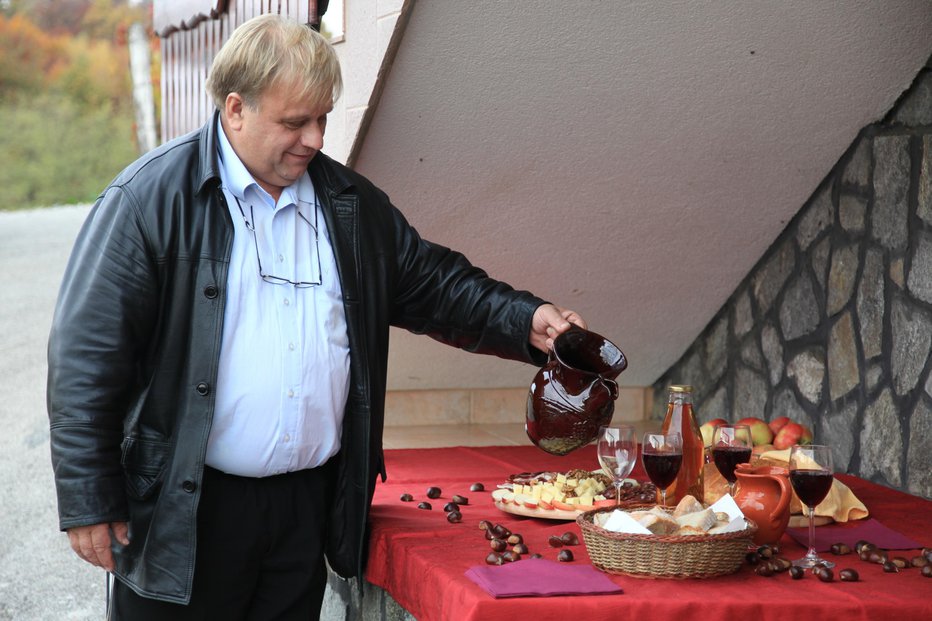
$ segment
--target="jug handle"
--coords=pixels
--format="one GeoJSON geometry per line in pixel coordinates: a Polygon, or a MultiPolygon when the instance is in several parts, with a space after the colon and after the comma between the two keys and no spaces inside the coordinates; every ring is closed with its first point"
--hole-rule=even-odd
{"type": "Polygon", "coordinates": [[[600,378],[602,383],[608,390],[613,401],[617,399],[618,395],[618,387],[617,383],[613,380],[605,378],[600,378]]]}
{"type": "Polygon", "coordinates": [[[779,520],[781,515],[786,511],[792,497],[792,490],[789,482],[787,478],[783,476],[775,476],[781,489],[781,496],[778,504],[771,516],[771,521],[775,522],[779,520]]]}

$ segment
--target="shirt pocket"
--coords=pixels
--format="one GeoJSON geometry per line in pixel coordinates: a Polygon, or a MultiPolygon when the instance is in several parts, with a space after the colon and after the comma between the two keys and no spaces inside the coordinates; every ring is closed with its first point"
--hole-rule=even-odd
{"type": "Polygon", "coordinates": [[[127,491],[130,497],[136,500],[144,500],[149,497],[161,486],[171,446],[169,442],[160,439],[129,436],[123,440],[121,461],[123,468],[127,491]]]}

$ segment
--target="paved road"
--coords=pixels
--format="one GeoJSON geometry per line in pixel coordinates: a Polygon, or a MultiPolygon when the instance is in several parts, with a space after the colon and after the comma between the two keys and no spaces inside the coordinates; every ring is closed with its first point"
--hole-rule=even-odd
{"type": "Polygon", "coordinates": [[[100,621],[104,614],[104,573],[85,564],[71,553],[66,536],[58,531],[56,503],[50,464],[48,430],[44,393],[46,370],[45,348],[55,296],[75,236],[88,211],[87,207],[60,207],[32,211],[0,212],[0,621],[100,621]]]}

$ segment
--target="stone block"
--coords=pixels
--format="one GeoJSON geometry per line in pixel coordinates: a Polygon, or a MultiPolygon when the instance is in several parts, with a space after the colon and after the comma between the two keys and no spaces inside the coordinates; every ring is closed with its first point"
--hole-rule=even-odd
{"type": "Polygon", "coordinates": [[[815,405],[821,402],[825,372],[825,352],[820,348],[812,348],[803,351],[792,358],[787,365],[786,371],[788,376],[794,380],[798,391],[806,400],[815,405]]]}
{"type": "Polygon", "coordinates": [[[766,379],[760,374],[742,365],[738,365],[734,381],[734,396],[733,411],[738,418],[751,417],[765,418],[765,412],[769,393],[769,389],[766,379]]]}
{"type": "Polygon", "coordinates": [[[907,286],[910,293],[916,298],[932,305],[932,234],[925,232],[920,232],[917,236],[907,277],[907,286]]]}
{"type": "Polygon", "coordinates": [[[736,337],[740,338],[747,334],[754,326],[754,319],[750,296],[747,290],[743,290],[735,295],[733,310],[734,317],[733,324],[733,330],[736,337]]]}
{"type": "Polygon", "coordinates": [[[816,244],[811,252],[810,261],[812,268],[820,287],[824,291],[826,285],[829,260],[831,252],[831,239],[828,236],[816,244]]]}
{"type": "Polygon", "coordinates": [[[729,327],[728,314],[724,313],[713,325],[705,340],[705,366],[711,382],[717,382],[724,372],[728,362],[728,339],[729,327]]]}
{"type": "Polygon", "coordinates": [[[861,137],[853,151],[851,157],[846,165],[842,174],[842,182],[846,184],[855,185],[862,187],[868,186],[870,182],[870,170],[871,142],[869,138],[865,137],[861,137]]]}
{"type": "Polygon", "coordinates": [[[925,310],[908,302],[903,296],[895,296],[891,308],[891,328],[892,340],[891,363],[892,383],[897,395],[905,395],[914,389],[929,358],[932,341],[932,316],[925,310]]]}
{"type": "Polygon", "coordinates": [[[859,263],[859,247],[856,242],[833,251],[827,289],[827,313],[830,317],[842,310],[849,301],[854,290],[859,263]]]}
{"type": "Polygon", "coordinates": [[[910,168],[909,137],[902,135],[879,136],[874,139],[874,205],[871,215],[871,235],[885,247],[892,250],[904,250],[908,240],[908,196],[910,180],[910,168]]]}
{"type": "Polygon", "coordinates": [[[857,428],[856,421],[858,406],[856,402],[849,402],[839,409],[830,408],[821,418],[821,429],[814,442],[828,444],[831,448],[836,472],[850,472],[850,466],[856,444],[857,437],[855,433],[857,428]]]}
{"type": "Polygon", "coordinates": [[[850,312],[846,312],[840,316],[831,329],[829,339],[827,351],[827,357],[829,376],[829,393],[832,401],[844,396],[854,388],[859,383],[859,370],[852,317],[850,312]]]}
{"type": "Polygon", "coordinates": [[[867,199],[853,194],[844,193],[840,196],[839,203],[839,221],[843,229],[850,233],[860,233],[864,231],[865,227],[867,208],[867,199]]]}
{"type": "Polygon", "coordinates": [[[932,499],[932,467],[930,467],[930,455],[932,455],[932,411],[927,401],[920,399],[910,416],[909,432],[909,446],[907,452],[907,489],[912,493],[932,499]]]}
{"type": "Polygon", "coordinates": [[[932,134],[927,134],[922,137],[922,151],[923,155],[919,174],[917,212],[918,216],[928,224],[932,224],[932,134]]]}
{"type": "Polygon", "coordinates": [[[760,312],[764,314],[768,311],[794,269],[795,263],[795,249],[791,240],[784,240],[766,261],[763,266],[752,279],[752,287],[760,312]]]}
{"type": "Polygon", "coordinates": [[[811,333],[819,326],[820,320],[819,307],[812,281],[808,274],[804,272],[790,283],[780,306],[779,315],[782,332],[785,340],[790,341],[811,333]]]}
{"type": "Polygon", "coordinates": [[[883,255],[882,251],[876,248],[870,248],[866,254],[857,296],[856,307],[859,323],[861,328],[860,333],[862,348],[865,359],[869,360],[881,355],[882,351],[884,308],[884,274],[883,255]]]}
{"type": "Polygon", "coordinates": [[[866,408],[859,440],[860,450],[860,476],[870,479],[880,474],[888,484],[898,487],[902,485],[902,469],[905,458],[903,442],[903,431],[890,389],[885,389],[878,398],[866,408]]]}
{"type": "Polygon", "coordinates": [[[892,118],[894,122],[901,123],[910,127],[932,124],[932,71],[924,70],[919,73],[916,79],[899,104],[892,118]]]}
{"type": "Polygon", "coordinates": [[[806,410],[802,408],[791,389],[784,387],[777,392],[774,398],[770,420],[783,416],[787,416],[792,420],[813,430],[813,422],[806,410]]]}
{"type": "Polygon", "coordinates": [[[783,353],[783,345],[779,337],[779,333],[773,325],[768,323],[763,328],[761,334],[761,344],[764,357],[767,362],[768,374],[771,385],[776,386],[782,378],[784,370],[783,353]]]}

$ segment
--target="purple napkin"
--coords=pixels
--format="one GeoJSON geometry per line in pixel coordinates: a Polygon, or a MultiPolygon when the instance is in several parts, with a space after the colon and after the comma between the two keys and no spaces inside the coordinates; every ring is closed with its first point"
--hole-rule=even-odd
{"type": "MultiPolygon", "coordinates": [[[[832,544],[839,543],[845,543],[853,550],[856,542],[862,540],[872,543],[882,549],[913,549],[922,548],[921,544],[886,526],[874,519],[870,519],[853,525],[829,525],[817,527],[815,531],[815,549],[819,552],[829,551],[832,544]]],[[[804,547],[808,547],[808,527],[804,528],[787,528],[786,532],[794,539],[804,547]]]]}
{"type": "Polygon", "coordinates": [[[495,598],[530,596],[580,595],[621,593],[622,589],[603,574],[590,565],[573,565],[542,559],[527,559],[519,562],[507,563],[500,566],[478,565],[467,570],[465,575],[495,598]]]}

